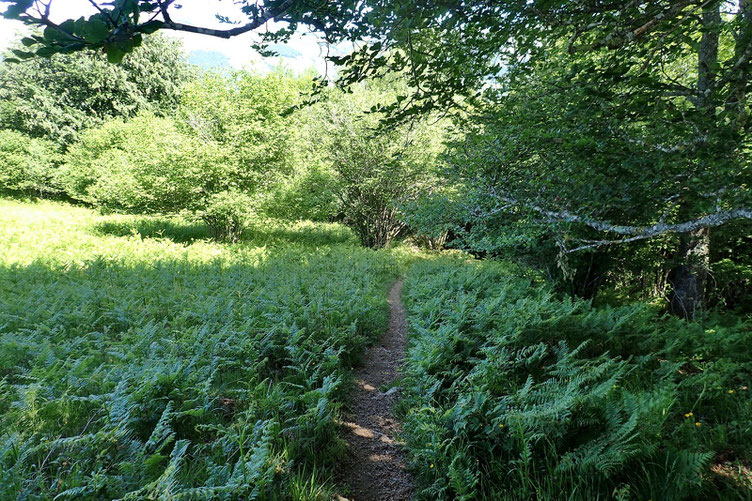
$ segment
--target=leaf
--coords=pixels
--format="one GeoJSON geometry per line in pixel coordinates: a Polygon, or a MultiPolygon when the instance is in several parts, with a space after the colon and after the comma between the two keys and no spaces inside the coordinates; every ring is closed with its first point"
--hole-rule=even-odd
{"type": "Polygon", "coordinates": [[[19,19],[21,15],[33,5],[34,0],[16,0],[14,4],[9,6],[6,10],[2,15],[4,17],[8,19],[19,19]]]}
{"type": "Polygon", "coordinates": [[[161,21],[155,20],[146,23],[138,27],[138,31],[144,34],[151,34],[161,29],[165,24],[161,21]]]}
{"type": "Polygon", "coordinates": [[[101,20],[96,18],[93,18],[86,22],[81,26],[79,31],[81,35],[87,42],[94,43],[100,43],[110,35],[110,30],[107,24],[101,20]]]}
{"type": "Polygon", "coordinates": [[[36,51],[36,55],[40,57],[49,57],[59,52],[59,50],[55,48],[48,46],[44,46],[40,48],[36,51]]]}
{"type": "Polygon", "coordinates": [[[107,55],[108,61],[113,64],[119,64],[123,59],[126,53],[114,45],[105,45],[105,51],[107,55]]]}
{"type": "Polygon", "coordinates": [[[17,49],[12,49],[11,52],[21,59],[27,59],[32,58],[34,54],[30,52],[24,51],[17,49]]]}

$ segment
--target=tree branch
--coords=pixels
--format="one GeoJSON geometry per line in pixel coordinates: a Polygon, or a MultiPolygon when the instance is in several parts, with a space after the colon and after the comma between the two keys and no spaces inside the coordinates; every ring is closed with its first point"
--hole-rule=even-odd
{"type": "Polygon", "coordinates": [[[580,31],[575,33],[569,43],[568,49],[570,53],[591,51],[602,48],[617,49],[648,34],[657,28],[661,24],[670,19],[678,17],[687,6],[698,3],[697,0],[674,1],[671,6],[644,22],[639,26],[621,31],[615,31],[609,34],[600,40],[589,44],[585,44],[577,46],[573,43],[585,30],[580,31]]]}
{"type": "Polygon", "coordinates": [[[650,226],[615,225],[610,223],[581,216],[565,210],[555,211],[531,204],[526,204],[507,196],[495,194],[494,197],[506,203],[505,208],[512,206],[522,207],[545,216],[551,221],[582,224],[601,232],[622,235],[628,238],[595,241],[565,252],[570,253],[601,246],[611,244],[632,242],[671,233],[687,233],[701,229],[720,226],[733,220],[742,219],[752,220],[752,208],[741,208],[726,210],[719,210],[695,219],[679,223],[669,224],[661,221],[650,226]]]}
{"type": "Polygon", "coordinates": [[[228,39],[254,30],[262,26],[269,21],[273,20],[288,11],[294,5],[294,0],[286,0],[274,8],[267,9],[251,22],[239,27],[225,30],[213,29],[173,22],[170,17],[166,13],[166,9],[162,11],[165,20],[164,28],[177,31],[182,31],[223,38],[228,39]]]}

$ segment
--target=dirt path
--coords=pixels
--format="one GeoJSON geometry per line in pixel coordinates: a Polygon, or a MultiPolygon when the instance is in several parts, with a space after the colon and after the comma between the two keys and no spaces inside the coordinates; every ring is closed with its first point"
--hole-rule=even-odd
{"type": "Polygon", "coordinates": [[[405,469],[405,458],[394,437],[400,430],[400,423],[393,417],[392,407],[398,395],[396,389],[381,393],[380,388],[393,382],[397,377],[405,357],[407,327],[404,307],[401,300],[402,281],[397,281],[389,292],[390,317],[388,330],[379,342],[365,352],[363,364],[355,373],[356,386],[351,397],[349,412],[344,415],[344,424],[349,431],[346,438],[350,453],[350,460],[342,473],[342,481],[350,487],[350,493],[347,499],[354,501],[366,501],[409,500],[412,494],[412,481],[405,469]]]}

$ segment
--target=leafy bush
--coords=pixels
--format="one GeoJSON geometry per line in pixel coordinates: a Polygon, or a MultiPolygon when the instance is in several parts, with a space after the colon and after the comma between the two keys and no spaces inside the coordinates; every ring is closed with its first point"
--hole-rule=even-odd
{"type": "Polygon", "coordinates": [[[54,144],[43,139],[31,138],[21,133],[9,130],[0,130],[0,187],[12,191],[40,194],[55,193],[59,190],[54,182],[55,170],[59,163],[59,154],[54,144]]]}
{"type": "MultiPolygon", "coordinates": [[[[48,203],[34,205],[0,202],[0,425],[0,499],[293,499],[298,494],[331,492],[331,473],[342,452],[337,413],[347,392],[348,368],[357,360],[364,345],[382,332],[386,322],[385,288],[399,270],[397,256],[345,244],[307,246],[311,225],[284,228],[286,241],[271,247],[267,236],[230,247],[203,240],[185,246],[166,238],[119,237],[89,230],[103,223],[133,221],[133,216],[98,216],[90,210],[48,203]]],[[[336,233],[330,224],[321,226],[321,235],[336,233]]]]}
{"type": "Polygon", "coordinates": [[[282,174],[292,174],[293,158],[296,129],[293,125],[293,118],[284,114],[293,106],[298,103],[301,90],[311,82],[307,79],[295,77],[279,69],[264,76],[242,71],[226,76],[207,74],[184,88],[176,115],[182,130],[201,141],[219,144],[229,155],[237,168],[234,174],[238,186],[247,191],[252,191],[259,187],[268,188],[282,174]]]}
{"type": "Polygon", "coordinates": [[[287,182],[279,183],[271,193],[262,200],[262,209],[265,214],[271,217],[290,220],[330,221],[335,219],[341,211],[341,203],[337,197],[336,188],[337,184],[335,175],[331,170],[316,166],[312,166],[292,176],[287,182]]]}
{"type": "Polygon", "coordinates": [[[752,322],[710,317],[692,324],[675,318],[659,318],[645,305],[598,309],[584,301],[558,298],[533,275],[506,264],[443,259],[416,265],[409,274],[405,290],[412,333],[405,383],[407,395],[402,404],[407,442],[423,484],[420,499],[655,499],[668,500],[743,497],[750,491],[743,473],[752,459],[752,395],[748,388],[752,375],[752,322]]]}
{"type": "Polygon", "coordinates": [[[238,242],[249,221],[252,201],[248,196],[235,192],[221,192],[210,196],[205,208],[199,212],[201,218],[208,226],[213,237],[219,241],[238,242]]]}
{"type": "Polygon", "coordinates": [[[426,193],[413,200],[408,201],[402,205],[403,219],[419,244],[431,250],[438,250],[444,248],[448,241],[450,231],[460,224],[461,217],[458,213],[458,202],[453,195],[453,190],[448,189],[436,190],[432,193],[426,193]]]}
{"type": "Polygon", "coordinates": [[[82,132],[80,141],[71,147],[58,177],[60,183],[71,197],[98,205],[107,209],[133,213],[159,213],[201,208],[203,201],[207,195],[236,185],[237,166],[217,143],[198,141],[180,131],[172,119],[143,115],[129,121],[113,120],[97,128],[82,132]]]}

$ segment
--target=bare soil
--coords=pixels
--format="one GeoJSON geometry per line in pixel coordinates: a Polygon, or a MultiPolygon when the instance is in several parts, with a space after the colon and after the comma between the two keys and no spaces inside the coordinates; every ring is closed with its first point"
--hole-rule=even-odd
{"type": "Polygon", "coordinates": [[[395,437],[401,432],[400,424],[393,416],[392,407],[398,396],[397,388],[381,393],[380,388],[395,381],[404,362],[407,339],[407,327],[404,307],[401,301],[402,281],[397,281],[389,292],[390,317],[388,329],[379,342],[366,351],[362,365],[355,373],[356,384],[343,422],[350,457],[340,473],[342,482],[349,487],[348,498],[339,497],[338,500],[365,501],[409,500],[413,492],[412,480],[405,467],[405,457],[400,444],[395,437]]]}

